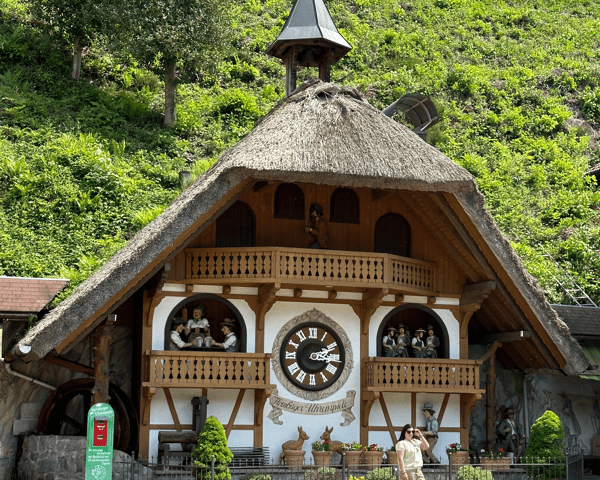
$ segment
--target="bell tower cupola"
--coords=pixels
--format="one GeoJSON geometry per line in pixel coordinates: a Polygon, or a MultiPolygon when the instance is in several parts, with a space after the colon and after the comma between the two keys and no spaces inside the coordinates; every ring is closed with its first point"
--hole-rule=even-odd
{"type": "Polygon", "coordinates": [[[330,82],[330,74],[331,64],[336,62],[352,49],[350,45],[338,31],[323,0],[296,0],[288,18],[280,34],[274,43],[267,50],[267,54],[282,59],[286,67],[286,96],[290,95],[296,88],[296,78],[298,66],[311,67],[318,67],[320,80],[330,82]]]}

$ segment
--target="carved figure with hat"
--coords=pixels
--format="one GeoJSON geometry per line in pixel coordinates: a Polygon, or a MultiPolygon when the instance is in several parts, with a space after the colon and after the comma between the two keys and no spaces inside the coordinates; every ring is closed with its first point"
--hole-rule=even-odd
{"type": "Polygon", "coordinates": [[[412,340],[412,349],[413,357],[418,358],[424,358],[425,343],[424,338],[425,330],[422,328],[418,328],[415,332],[415,336],[412,340]]]}
{"type": "Polygon", "coordinates": [[[328,248],[328,231],[327,222],[323,218],[323,208],[317,204],[312,204],[309,210],[311,222],[311,226],[305,228],[305,231],[311,235],[310,242],[310,248],[322,249],[328,248]]]}
{"type": "Polygon", "coordinates": [[[515,419],[514,407],[507,407],[504,420],[497,426],[496,430],[499,446],[514,457],[519,458],[523,455],[525,444],[525,437],[515,419]]]}
{"type": "Polygon", "coordinates": [[[440,463],[439,459],[433,454],[433,449],[438,440],[439,425],[438,421],[434,415],[435,411],[431,403],[425,403],[422,410],[426,420],[426,425],[422,434],[426,439],[429,444],[429,448],[423,452],[423,463],[440,463]]]}
{"type": "Polygon", "coordinates": [[[223,343],[213,342],[213,346],[216,346],[222,348],[227,352],[237,352],[239,347],[237,338],[234,331],[235,325],[234,321],[226,317],[221,324],[221,331],[224,335],[224,339],[223,343]]]}
{"type": "Polygon", "coordinates": [[[410,337],[405,331],[405,327],[403,323],[398,324],[398,331],[396,335],[396,357],[409,357],[408,348],[411,342],[410,337]]]}
{"type": "Polygon", "coordinates": [[[203,313],[204,309],[203,305],[196,305],[192,311],[192,318],[188,320],[186,327],[191,331],[188,338],[189,342],[198,346],[203,346],[205,337],[210,337],[210,325],[208,319],[203,317],[203,313]]]}
{"type": "Polygon", "coordinates": [[[171,324],[170,343],[170,350],[180,350],[180,349],[192,346],[192,343],[186,342],[182,339],[181,334],[189,335],[189,330],[186,326],[182,317],[174,317],[171,324]]]}
{"type": "Polygon", "coordinates": [[[395,337],[396,327],[391,326],[386,329],[386,333],[383,338],[383,347],[382,352],[384,357],[392,357],[396,356],[396,346],[395,337]]]}
{"type": "Polygon", "coordinates": [[[427,325],[427,337],[425,338],[425,342],[424,357],[429,358],[438,358],[437,349],[439,348],[440,344],[439,338],[435,334],[434,329],[432,325],[427,325]]]}

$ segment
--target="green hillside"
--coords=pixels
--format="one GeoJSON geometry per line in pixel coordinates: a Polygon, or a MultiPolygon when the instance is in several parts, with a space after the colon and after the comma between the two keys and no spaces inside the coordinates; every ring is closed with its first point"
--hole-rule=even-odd
{"type": "MultiPolygon", "coordinates": [[[[69,277],[72,289],[98,267],[180,193],[178,173],[185,168],[198,175],[252,128],[254,123],[284,97],[284,67],[263,53],[279,32],[293,2],[286,0],[238,0],[231,10],[230,40],[219,57],[182,77],[177,90],[177,125],[163,128],[164,82],[154,65],[143,65],[102,37],[90,41],[84,52],[80,80],[71,79],[72,38],[56,37],[24,0],[1,0],[0,9],[0,275],[69,277]]],[[[421,92],[433,98],[443,120],[430,131],[429,142],[474,174],[495,220],[554,302],[565,300],[554,279],[563,271],[569,272],[594,300],[600,303],[600,194],[593,179],[584,175],[589,166],[600,162],[600,3],[589,0],[484,0],[413,0],[330,0],[326,3],[339,29],[354,49],[332,69],[332,81],[359,88],[373,105],[382,108],[406,93],[421,92]]],[[[301,70],[301,80],[316,75],[315,71],[301,70]]]]}

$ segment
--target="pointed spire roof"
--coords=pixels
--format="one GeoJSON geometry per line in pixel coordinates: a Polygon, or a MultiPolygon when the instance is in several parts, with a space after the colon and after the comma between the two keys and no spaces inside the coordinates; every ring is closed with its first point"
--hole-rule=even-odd
{"type": "Polygon", "coordinates": [[[342,36],[338,31],[323,0],[296,0],[288,18],[278,38],[268,49],[266,53],[282,59],[288,47],[294,44],[322,44],[334,47],[335,52],[332,61],[337,61],[353,48],[342,36]]]}

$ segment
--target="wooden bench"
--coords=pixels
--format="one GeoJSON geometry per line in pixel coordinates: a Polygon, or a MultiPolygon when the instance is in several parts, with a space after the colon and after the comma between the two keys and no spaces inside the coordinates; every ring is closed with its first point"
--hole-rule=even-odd
{"type": "MultiPolygon", "coordinates": [[[[167,463],[169,457],[174,457],[187,459],[191,458],[191,452],[197,440],[197,435],[193,432],[159,432],[159,464],[163,461],[167,463]],[[170,445],[174,443],[180,444],[183,437],[186,433],[189,435],[184,439],[189,441],[183,444],[185,448],[183,451],[170,451],[170,445]],[[174,433],[178,434],[175,438],[171,439],[168,434],[174,433]]],[[[256,467],[270,464],[270,460],[269,447],[232,447],[230,449],[234,456],[232,460],[228,465],[230,467],[256,467]]]]}

